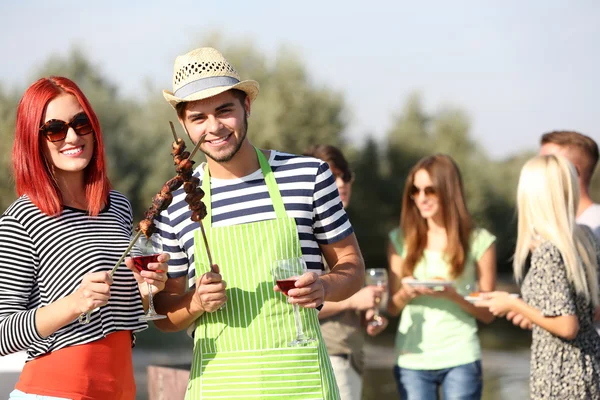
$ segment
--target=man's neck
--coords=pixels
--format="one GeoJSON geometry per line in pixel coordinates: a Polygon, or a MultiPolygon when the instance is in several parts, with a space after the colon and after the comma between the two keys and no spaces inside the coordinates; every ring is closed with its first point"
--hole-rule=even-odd
{"type": "Polygon", "coordinates": [[[590,196],[586,193],[584,194],[582,193],[579,204],[576,217],[580,217],[593,203],[593,202],[590,196]]]}
{"type": "Polygon", "coordinates": [[[249,141],[245,140],[244,144],[240,148],[231,160],[226,162],[219,162],[207,157],[207,161],[211,176],[220,179],[231,179],[240,178],[248,175],[259,169],[260,166],[256,152],[253,146],[249,141]]]}

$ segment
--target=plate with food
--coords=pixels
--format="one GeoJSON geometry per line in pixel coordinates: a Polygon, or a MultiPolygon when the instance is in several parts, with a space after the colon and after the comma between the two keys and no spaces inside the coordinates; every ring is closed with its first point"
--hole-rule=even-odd
{"type": "Polygon", "coordinates": [[[402,282],[410,286],[415,287],[424,287],[429,288],[435,290],[442,290],[446,287],[452,286],[454,281],[449,281],[442,278],[437,278],[423,279],[421,280],[407,277],[402,279],[402,282]]]}
{"type": "MultiPolygon", "coordinates": [[[[473,292],[463,298],[466,298],[464,299],[472,303],[475,303],[479,301],[484,300],[483,294],[485,294],[482,292],[473,292]]],[[[520,297],[519,294],[511,293],[510,296],[516,298],[520,297]]]]}

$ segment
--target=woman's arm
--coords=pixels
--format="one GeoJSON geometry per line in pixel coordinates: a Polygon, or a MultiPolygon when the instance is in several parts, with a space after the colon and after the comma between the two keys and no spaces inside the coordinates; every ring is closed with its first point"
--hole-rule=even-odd
{"type": "Polygon", "coordinates": [[[544,242],[532,251],[531,266],[527,274],[529,282],[531,281],[529,290],[532,304],[536,304],[536,308],[519,299],[514,298],[504,292],[495,292],[484,295],[489,299],[482,302],[481,306],[488,307],[494,315],[503,316],[510,313],[520,315],[525,319],[555,335],[570,340],[575,338],[579,330],[579,325],[577,316],[576,295],[568,277],[566,267],[559,249],[550,242],[544,242]]]}
{"type": "Polygon", "coordinates": [[[495,316],[503,316],[510,312],[516,313],[521,315],[536,325],[559,337],[569,340],[575,339],[579,331],[579,324],[576,315],[544,316],[542,311],[530,306],[521,299],[512,297],[507,292],[493,292],[485,294],[486,300],[477,303],[477,307],[487,307],[495,316]]]}
{"type": "Polygon", "coordinates": [[[395,316],[399,315],[402,309],[414,298],[421,294],[410,286],[402,284],[402,270],[403,260],[401,256],[397,254],[396,250],[393,244],[389,241],[387,252],[389,267],[389,276],[390,298],[388,302],[387,310],[390,315],[395,316]]]}
{"type": "MultiPolygon", "coordinates": [[[[477,270],[478,286],[480,292],[491,292],[495,290],[496,278],[496,253],[495,244],[492,243],[476,263],[477,270]]],[[[454,301],[465,311],[481,322],[488,324],[492,322],[495,318],[489,310],[476,307],[461,296],[454,301]]]]}

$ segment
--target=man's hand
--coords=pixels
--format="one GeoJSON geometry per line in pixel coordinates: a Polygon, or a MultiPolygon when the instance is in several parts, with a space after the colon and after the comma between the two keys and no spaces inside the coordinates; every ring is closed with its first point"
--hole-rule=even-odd
{"type": "Polygon", "coordinates": [[[597,306],[594,312],[594,319],[592,319],[596,322],[600,321],[600,306],[597,306]]]}
{"type": "MultiPolygon", "coordinates": [[[[288,291],[288,302],[292,304],[297,304],[305,308],[315,308],[321,305],[325,300],[326,291],[324,283],[316,272],[305,272],[295,283],[295,288],[288,291]]],[[[273,290],[280,292],[282,291],[275,285],[273,290]]]]}
{"type": "Polygon", "coordinates": [[[387,287],[381,286],[370,285],[365,287],[360,290],[355,294],[348,299],[348,304],[349,308],[354,310],[363,311],[374,308],[379,306],[378,301],[383,295],[387,287]]]}
{"type": "Polygon", "coordinates": [[[215,272],[208,272],[202,275],[196,282],[196,290],[192,299],[192,305],[194,309],[206,312],[213,312],[218,310],[227,301],[226,290],[226,284],[219,272],[218,266],[214,263],[213,268],[215,272]]]}
{"type": "Polygon", "coordinates": [[[378,315],[382,325],[372,326],[368,324],[368,323],[373,320],[374,314],[374,309],[366,310],[365,319],[367,321],[367,326],[366,328],[367,334],[371,336],[375,336],[382,332],[387,327],[389,322],[387,318],[382,315],[378,315]]]}

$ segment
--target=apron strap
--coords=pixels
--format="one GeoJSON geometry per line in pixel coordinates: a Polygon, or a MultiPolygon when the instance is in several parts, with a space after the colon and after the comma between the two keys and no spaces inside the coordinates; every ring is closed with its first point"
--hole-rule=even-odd
{"type": "MultiPolygon", "coordinates": [[[[254,146],[258,159],[268,190],[276,215],[278,219],[287,217],[287,215],[282,197],[272,170],[263,152],[254,146]]],[[[207,215],[204,221],[208,228],[212,227],[212,217],[210,179],[210,174],[207,163],[204,170],[204,176],[202,182],[202,189],[205,194],[203,201],[206,207],[207,215]]]]}
{"type": "Polygon", "coordinates": [[[277,218],[286,218],[287,216],[282,197],[278,188],[274,174],[266,158],[261,150],[255,147],[261,169],[264,176],[265,180],[269,193],[277,218]]]}

